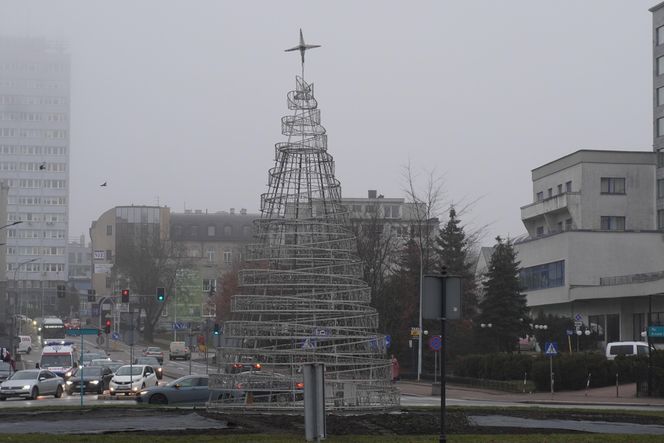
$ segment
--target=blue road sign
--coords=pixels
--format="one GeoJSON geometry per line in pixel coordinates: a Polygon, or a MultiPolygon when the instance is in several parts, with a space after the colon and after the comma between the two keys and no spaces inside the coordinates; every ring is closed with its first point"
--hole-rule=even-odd
{"type": "Polygon", "coordinates": [[[119,340],[120,338],[120,334],[117,332],[113,332],[111,336],[113,340],[119,340]]]}
{"type": "Polygon", "coordinates": [[[386,335],[385,338],[385,345],[388,349],[390,347],[391,343],[391,337],[390,335],[386,335]]]}
{"type": "Polygon", "coordinates": [[[566,331],[566,335],[569,336],[573,336],[574,334],[574,330],[568,329],[566,331]]]}
{"type": "Polygon", "coordinates": [[[176,322],[172,323],[172,329],[175,330],[187,329],[187,327],[185,323],[181,322],[176,322]]]}
{"type": "Polygon", "coordinates": [[[545,342],[545,355],[550,356],[554,356],[558,354],[558,347],[557,342],[545,342]]]}
{"type": "Polygon", "coordinates": [[[428,342],[429,346],[432,351],[436,352],[440,350],[442,346],[442,341],[440,336],[436,335],[435,335],[430,338],[428,342]]]}
{"type": "Polygon", "coordinates": [[[577,313],[575,316],[575,321],[579,322],[583,320],[583,316],[582,315],[577,313]]]}
{"type": "Polygon", "coordinates": [[[664,337],[664,326],[649,326],[648,329],[648,334],[646,334],[650,337],[664,337]]]}

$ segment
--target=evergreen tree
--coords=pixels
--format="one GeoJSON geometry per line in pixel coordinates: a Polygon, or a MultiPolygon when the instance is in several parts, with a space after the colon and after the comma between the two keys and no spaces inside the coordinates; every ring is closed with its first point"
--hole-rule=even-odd
{"type": "Polygon", "coordinates": [[[469,246],[467,237],[454,208],[452,207],[449,212],[449,220],[440,231],[437,240],[437,250],[441,265],[447,267],[447,270],[450,275],[458,276],[462,282],[462,319],[472,319],[477,314],[477,307],[476,286],[474,274],[472,270],[473,265],[469,259],[469,246]]]}
{"type": "Polygon", "coordinates": [[[489,348],[496,348],[500,351],[512,352],[515,348],[519,338],[527,333],[529,328],[528,312],[525,295],[521,293],[521,288],[519,278],[519,263],[516,259],[516,253],[510,240],[504,241],[498,236],[497,242],[491,258],[485,282],[483,283],[485,295],[480,304],[479,324],[491,325],[491,328],[479,328],[478,331],[485,341],[489,348]]]}

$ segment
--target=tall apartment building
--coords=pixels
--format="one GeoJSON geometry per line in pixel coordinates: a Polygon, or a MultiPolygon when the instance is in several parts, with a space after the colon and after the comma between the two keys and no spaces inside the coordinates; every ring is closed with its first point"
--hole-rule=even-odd
{"type": "Polygon", "coordinates": [[[657,228],[664,231],[664,1],[650,9],[653,19],[653,103],[653,149],[657,154],[657,197],[656,201],[657,217],[657,228]]]}
{"type": "Polygon", "coordinates": [[[17,312],[33,316],[48,314],[55,305],[56,289],[58,285],[66,284],[68,275],[66,250],[68,237],[69,171],[70,59],[62,46],[37,38],[0,37],[0,180],[9,186],[7,222],[22,220],[20,225],[8,230],[6,271],[9,291],[15,291],[19,300],[17,312]]]}

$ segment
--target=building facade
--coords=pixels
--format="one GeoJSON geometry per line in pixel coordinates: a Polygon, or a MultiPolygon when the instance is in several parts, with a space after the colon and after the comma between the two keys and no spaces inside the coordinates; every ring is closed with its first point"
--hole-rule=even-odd
{"type": "Polygon", "coordinates": [[[71,240],[68,244],[68,279],[69,287],[79,292],[79,294],[87,294],[88,289],[92,289],[91,281],[92,273],[92,254],[91,243],[86,242],[86,236],[82,235],[77,239],[71,240]]]}
{"type": "Polygon", "coordinates": [[[664,317],[664,277],[664,244],[661,232],[657,230],[655,210],[656,152],[598,151],[581,150],[533,170],[533,203],[521,208],[521,218],[528,232],[527,237],[514,243],[521,265],[521,281],[531,310],[535,313],[539,311],[574,318],[581,327],[589,328],[597,344],[622,340],[638,340],[645,329],[649,302],[653,302],[654,320],[664,317]]]}
{"type": "Polygon", "coordinates": [[[8,230],[6,271],[9,285],[20,296],[19,313],[36,316],[50,313],[55,307],[56,287],[67,283],[68,274],[66,253],[68,236],[69,172],[70,58],[61,46],[41,39],[0,37],[0,179],[9,186],[7,222],[22,221],[20,225],[8,230]]]}

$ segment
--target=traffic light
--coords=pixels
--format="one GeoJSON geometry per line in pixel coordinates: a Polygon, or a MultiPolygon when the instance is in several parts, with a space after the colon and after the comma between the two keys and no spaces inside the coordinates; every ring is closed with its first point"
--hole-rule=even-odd
{"type": "Polygon", "coordinates": [[[109,319],[107,319],[105,325],[104,331],[107,335],[108,334],[111,332],[111,320],[109,319]]]}
{"type": "Polygon", "coordinates": [[[219,323],[215,323],[214,326],[213,334],[218,336],[219,334],[220,336],[220,325],[219,323]]]}
{"type": "Polygon", "coordinates": [[[124,303],[129,303],[129,289],[122,289],[121,294],[121,302],[124,303]]]}
{"type": "Polygon", "coordinates": [[[157,287],[156,289],[156,293],[157,301],[162,302],[166,301],[165,300],[165,288],[163,287],[157,287]]]}
{"type": "Polygon", "coordinates": [[[60,298],[65,298],[66,294],[66,286],[64,285],[57,285],[57,297],[60,298]]]}

